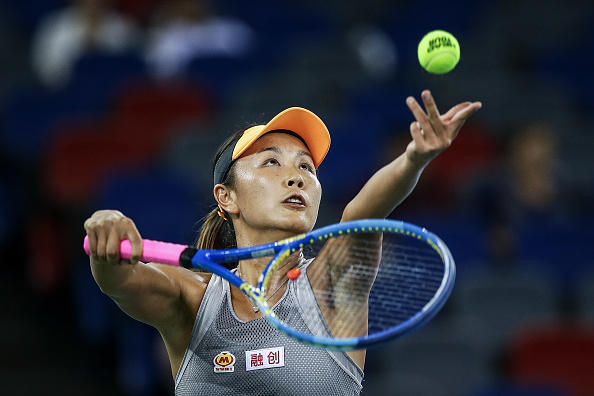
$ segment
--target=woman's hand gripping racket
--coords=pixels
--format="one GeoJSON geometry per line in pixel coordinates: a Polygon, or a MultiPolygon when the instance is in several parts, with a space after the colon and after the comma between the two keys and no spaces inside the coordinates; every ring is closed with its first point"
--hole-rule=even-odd
{"type": "MultiPolygon", "coordinates": [[[[389,341],[402,336],[426,324],[442,307],[450,295],[455,280],[455,264],[447,247],[437,236],[422,228],[400,221],[371,219],[347,222],[324,227],[302,235],[261,246],[226,250],[198,250],[188,246],[148,240],[143,240],[143,261],[200,269],[223,277],[246,294],[274,326],[287,335],[303,343],[320,348],[343,350],[359,349],[389,341]],[[220,264],[266,256],[274,256],[263,272],[256,287],[249,284],[220,264]],[[284,304],[268,305],[266,295],[272,278],[277,285],[288,277],[295,297],[292,310],[278,308],[284,304]],[[297,312],[302,316],[307,325],[295,328],[289,324],[296,322],[290,318],[297,312]]],[[[124,240],[121,244],[120,255],[124,258],[131,258],[130,241],[124,240]]],[[[85,249],[88,253],[88,241],[85,237],[85,249]]]]}

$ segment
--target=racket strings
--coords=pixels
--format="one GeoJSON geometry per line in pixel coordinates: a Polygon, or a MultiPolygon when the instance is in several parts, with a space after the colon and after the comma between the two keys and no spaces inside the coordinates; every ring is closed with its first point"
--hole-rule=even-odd
{"type": "Polygon", "coordinates": [[[436,250],[425,242],[414,238],[392,235],[385,239],[383,259],[370,295],[369,333],[373,334],[393,327],[407,320],[425,308],[433,299],[441,285],[444,277],[444,266],[442,258],[436,250]]]}
{"type": "Polygon", "coordinates": [[[318,307],[311,308],[319,310],[334,338],[355,337],[361,337],[389,329],[407,320],[425,307],[434,297],[441,285],[444,274],[443,260],[436,250],[424,241],[401,234],[377,233],[371,234],[339,236],[322,241],[316,241],[304,249],[303,254],[307,257],[315,257],[306,272],[318,307]]]}

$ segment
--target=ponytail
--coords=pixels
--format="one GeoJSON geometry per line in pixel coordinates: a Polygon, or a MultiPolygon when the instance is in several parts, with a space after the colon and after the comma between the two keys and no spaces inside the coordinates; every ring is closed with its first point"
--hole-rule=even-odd
{"type": "MultiPolygon", "coordinates": [[[[206,216],[200,229],[198,238],[196,242],[196,247],[199,249],[206,249],[210,250],[217,249],[231,249],[237,247],[236,237],[233,223],[229,220],[224,220],[219,214],[219,208],[217,207],[206,216]]],[[[234,262],[230,263],[223,263],[228,269],[232,269],[236,267],[238,263],[234,262]]]]}
{"type": "Polygon", "coordinates": [[[219,214],[218,206],[210,212],[206,217],[202,226],[201,226],[196,246],[199,249],[226,249],[235,248],[237,247],[235,232],[232,222],[228,220],[224,220],[219,214]]]}

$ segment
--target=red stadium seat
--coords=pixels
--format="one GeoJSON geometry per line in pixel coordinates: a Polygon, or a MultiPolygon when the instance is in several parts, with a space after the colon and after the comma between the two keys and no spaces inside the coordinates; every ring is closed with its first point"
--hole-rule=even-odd
{"type": "Polygon", "coordinates": [[[594,325],[588,324],[568,324],[560,323],[544,327],[534,328],[519,335],[512,341],[509,358],[511,378],[521,384],[547,384],[550,388],[562,390],[573,396],[590,396],[594,394],[594,325]]]}
{"type": "Polygon", "coordinates": [[[51,202],[59,207],[66,207],[73,205],[79,207],[89,201],[94,195],[98,186],[113,173],[126,169],[142,166],[151,160],[152,154],[142,139],[133,138],[129,135],[110,132],[109,124],[88,122],[84,124],[73,125],[60,131],[53,140],[48,150],[43,168],[43,190],[46,196],[51,202]]]}
{"type": "Polygon", "coordinates": [[[116,118],[126,116],[146,118],[165,129],[171,128],[192,122],[208,120],[212,115],[215,107],[215,100],[203,89],[193,83],[182,80],[178,81],[160,82],[141,80],[141,81],[124,85],[114,98],[113,103],[113,113],[116,118]]]}
{"type": "Polygon", "coordinates": [[[191,122],[206,120],[212,113],[212,103],[208,97],[194,85],[177,83],[161,84],[148,81],[124,85],[114,98],[112,112],[104,119],[100,121],[91,120],[61,126],[52,141],[47,152],[44,170],[44,189],[51,201],[59,205],[81,204],[93,197],[97,185],[116,171],[141,166],[151,161],[159,155],[160,151],[181,127],[191,122]]]}

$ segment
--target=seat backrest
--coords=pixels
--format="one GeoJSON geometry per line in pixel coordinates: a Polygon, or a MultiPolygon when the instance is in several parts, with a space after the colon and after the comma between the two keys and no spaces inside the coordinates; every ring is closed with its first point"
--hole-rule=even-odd
{"type": "Polygon", "coordinates": [[[594,325],[590,324],[570,323],[559,322],[549,326],[528,329],[520,334],[512,341],[509,352],[510,376],[519,383],[540,383],[567,390],[570,394],[578,396],[591,396],[594,392],[594,377],[592,373],[594,366],[594,325]]]}

